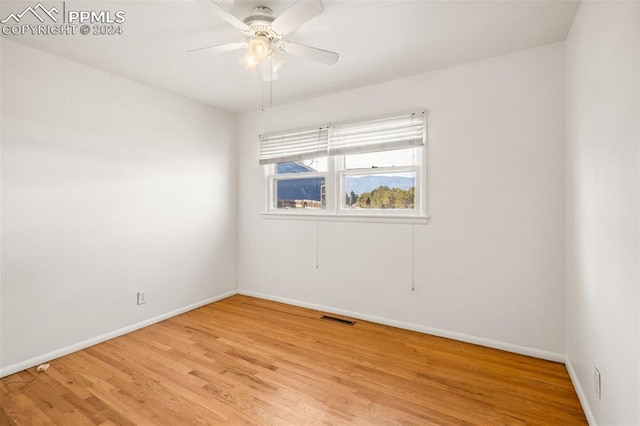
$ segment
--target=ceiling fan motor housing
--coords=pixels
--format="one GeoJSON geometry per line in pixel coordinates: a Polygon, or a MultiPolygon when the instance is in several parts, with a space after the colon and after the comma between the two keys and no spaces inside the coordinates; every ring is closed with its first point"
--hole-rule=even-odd
{"type": "Polygon", "coordinates": [[[257,6],[252,11],[252,15],[244,19],[244,23],[248,25],[257,33],[262,33],[266,35],[270,32],[270,28],[271,24],[275,19],[273,12],[270,8],[263,6],[257,6]]]}

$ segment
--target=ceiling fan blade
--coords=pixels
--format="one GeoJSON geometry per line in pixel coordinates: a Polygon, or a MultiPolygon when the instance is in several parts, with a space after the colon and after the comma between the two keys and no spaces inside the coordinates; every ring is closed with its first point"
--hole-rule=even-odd
{"type": "Polygon", "coordinates": [[[285,35],[295,30],[303,24],[324,11],[324,7],[321,0],[299,0],[271,23],[271,28],[280,35],[285,35]]]}
{"type": "Polygon", "coordinates": [[[248,31],[253,31],[250,27],[241,20],[237,18],[230,13],[225,9],[213,0],[210,0],[214,7],[213,10],[219,17],[223,19],[229,23],[233,26],[241,30],[248,31]]]}
{"type": "Polygon", "coordinates": [[[202,48],[188,51],[189,55],[198,57],[200,56],[204,56],[236,50],[242,49],[248,46],[248,42],[234,42],[221,45],[202,48]]]}
{"type": "Polygon", "coordinates": [[[292,42],[284,42],[279,45],[280,50],[283,52],[295,55],[321,63],[328,65],[332,65],[338,61],[339,57],[338,53],[328,51],[292,42]]]}

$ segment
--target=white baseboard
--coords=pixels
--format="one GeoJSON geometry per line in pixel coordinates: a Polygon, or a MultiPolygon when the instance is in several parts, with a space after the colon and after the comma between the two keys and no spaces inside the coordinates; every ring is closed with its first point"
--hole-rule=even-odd
{"type": "MultiPolygon", "coordinates": [[[[0,369],[0,377],[4,377],[94,345],[156,323],[228,297],[238,294],[259,298],[346,316],[372,322],[465,342],[548,360],[565,363],[565,356],[561,354],[474,336],[381,317],[302,301],[243,290],[233,290],[166,313],[114,331],[23,361],[0,369]]],[[[584,395],[569,363],[566,363],[571,377],[590,424],[595,425],[592,421],[593,417],[588,409],[584,395]]]]}
{"type": "Polygon", "coordinates": [[[237,294],[236,290],[233,290],[189,305],[157,316],[93,338],[29,359],[0,369],[0,378],[7,376],[69,354],[89,347],[153,324],[187,312],[206,305],[226,298],[237,294]]]}
{"type": "Polygon", "coordinates": [[[451,331],[439,329],[411,323],[389,319],[372,315],[335,308],[327,306],[304,302],[292,299],[238,289],[238,294],[269,300],[312,309],[346,316],[376,323],[382,324],[451,339],[515,353],[552,361],[564,363],[565,359],[564,354],[557,353],[498,341],[451,331]]]}
{"type": "Polygon", "coordinates": [[[576,373],[573,367],[569,357],[566,357],[565,364],[566,367],[572,382],[575,389],[589,425],[592,426],[596,426],[597,424],[583,389],[579,381],[576,373]]]}

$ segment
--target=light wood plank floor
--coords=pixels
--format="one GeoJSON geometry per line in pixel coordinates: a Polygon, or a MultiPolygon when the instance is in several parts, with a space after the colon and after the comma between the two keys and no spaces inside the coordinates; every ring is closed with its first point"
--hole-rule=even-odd
{"type": "Polygon", "coordinates": [[[112,340],[52,361],[47,372],[37,373],[32,369],[5,378],[0,385],[0,424],[116,425],[261,424],[401,424],[556,425],[587,424],[564,365],[358,320],[353,327],[319,319],[323,313],[243,296],[235,296],[112,340]]]}

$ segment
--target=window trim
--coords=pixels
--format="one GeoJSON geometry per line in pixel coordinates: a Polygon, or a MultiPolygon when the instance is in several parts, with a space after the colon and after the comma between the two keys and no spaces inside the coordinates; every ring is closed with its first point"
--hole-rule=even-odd
{"type": "MultiPolygon", "coordinates": [[[[426,110],[416,110],[404,114],[421,113],[423,117],[423,144],[397,149],[413,149],[417,151],[415,164],[407,166],[391,166],[372,169],[368,168],[356,169],[345,169],[345,156],[351,154],[319,154],[312,158],[327,157],[327,172],[290,173],[277,174],[277,162],[271,162],[262,165],[265,175],[265,202],[266,210],[261,214],[266,218],[297,219],[337,221],[343,220],[365,222],[427,223],[429,216],[427,210],[428,184],[427,179],[428,163],[426,110]],[[344,191],[344,176],[354,175],[412,172],[415,171],[415,187],[416,201],[413,209],[353,209],[345,208],[341,195],[344,191]],[[277,180],[312,178],[323,177],[325,181],[325,208],[278,209],[275,202],[277,196],[275,186],[277,180]]],[[[338,123],[337,126],[354,123],[372,121],[400,115],[398,114],[387,114],[389,115],[338,123]]],[[[327,131],[331,139],[331,125],[327,131]]],[[[384,150],[370,152],[386,152],[384,150]]],[[[324,126],[317,126],[318,130],[324,126]]]]}
{"type": "Polygon", "coordinates": [[[386,215],[347,214],[325,213],[316,213],[318,210],[312,210],[308,213],[294,212],[287,210],[288,211],[268,212],[262,212],[261,215],[264,219],[273,220],[310,220],[326,222],[352,222],[375,223],[398,223],[421,224],[426,224],[430,219],[430,215],[419,215],[407,216],[390,214],[386,215]]]}
{"type": "Polygon", "coordinates": [[[263,215],[302,216],[316,218],[320,216],[333,217],[370,218],[382,218],[387,217],[394,220],[404,219],[417,220],[426,220],[428,216],[426,208],[427,204],[427,187],[426,182],[427,154],[425,146],[405,149],[415,149],[421,151],[420,155],[416,156],[416,164],[407,166],[353,169],[344,169],[344,155],[328,157],[326,172],[291,173],[277,174],[277,164],[272,164],[265,166],[266,197],[266,210],[263,215]],[[415,193],[419,195],[413,209],[349,209],[342,206],[342,202],[338,195],[344,192],[343,176],[352,175],[400,173],[413,171],[416,173],[415,184],[415,193]],[[323,177],[325,181],[325,209],[278,209],[274,203],[276,195],[275,190],[275,182],[279,180],[312,178],[323,177]],[[334,188],[333,192],[327,189],[334,188]]]}

